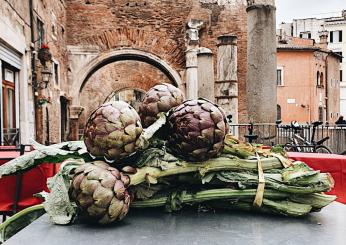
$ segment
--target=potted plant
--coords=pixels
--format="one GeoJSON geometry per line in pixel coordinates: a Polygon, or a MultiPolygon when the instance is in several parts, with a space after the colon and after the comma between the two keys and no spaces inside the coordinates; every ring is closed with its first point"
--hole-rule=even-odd
{"type": "Polygon", "coordinates": [[[52,56],[51,51],[50,53],[49,46],[46,44],[42,44],[38,52],[38,58],[43,66],[45,66],[46,62],[51,60],[52,56]]]}

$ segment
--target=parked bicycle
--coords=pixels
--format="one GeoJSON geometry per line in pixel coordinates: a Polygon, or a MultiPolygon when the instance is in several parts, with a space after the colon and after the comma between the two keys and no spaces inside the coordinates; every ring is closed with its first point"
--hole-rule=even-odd
{"type": "Polygon", "coordinates": [[[324,123],[317,121],[312,123],[313,128],[312,129],[312,134],[310,140],[303,137],[299,134],[299,131],[303,128],[296,121],[291,123],[291,125],[287,125],[280,127],[288,130],[292,129],[294,133],[289,142],[284,145],[284,149],[287,151],[300,152],[308,152],[319,153],[330,154],[332,153],[331,149],[330,149],[322,143],[326,142],[329,138],[329,136],[323,138],[317,141],[315,141],[316,128],[324,123]]]}

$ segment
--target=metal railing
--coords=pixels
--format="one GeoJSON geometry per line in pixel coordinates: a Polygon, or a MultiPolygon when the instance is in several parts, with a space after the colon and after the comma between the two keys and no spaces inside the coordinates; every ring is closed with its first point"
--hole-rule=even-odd
{"type": "Polygon", "coordinates": [[[19,139],[20,141],[20,132],[19,128],[4,128],[1,133],[2,137],[2,140],[1,145],[10,146],[14,145],[18,145],[20,144],[19,139]]]}
{"type": "MultiPolygon", "coordinates": [[[[253,142],[268,145],[283,145],[290,142],[290,138],[294,136],[294,130],[291,128],[287,129],[288,125],[264,124],[253,124],[253,128],[254,134],[258,135],[258,138],[253,142]]],[[[322,125],[317,128],[315,134],[315,142],[325,137],[331,137],[326,141],[323,144],[328,147],[335,153],[340,153],[346,150],[346,125],[322,125]]],[[[245,135],[249,134],[249,128],[252,124],[230,124],[230,131],[241,140],[246,140],[245,135]]],[[[300,125],[300,129],[298,132],[299,135],[308,140],[312,139],[311,138],[313,125],[308,124],[300,125]]]]}

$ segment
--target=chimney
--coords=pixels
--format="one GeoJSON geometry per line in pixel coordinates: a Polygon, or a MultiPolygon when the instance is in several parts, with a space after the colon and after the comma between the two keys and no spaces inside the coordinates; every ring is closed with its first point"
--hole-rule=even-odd
{"type": "Polygon", "coordinates": [[[345,20],[346,18],[346,10],[342,10],[342,16],[345,20]]]}
{"type": "Polygon", "coordinates": [[[327,48],[328,46],[328,31],[324,30],[320,31],[319,32],[320,42],[319,44],[321,45],[318,45],[322,48],[327,48]]]}

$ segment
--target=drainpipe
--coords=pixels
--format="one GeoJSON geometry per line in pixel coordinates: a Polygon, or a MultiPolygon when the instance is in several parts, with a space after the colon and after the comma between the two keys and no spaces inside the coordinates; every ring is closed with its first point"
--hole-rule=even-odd
{"type": "Polygon", "coordinates": [[[326,111],[326,121],[329,122],[328,117],[329,119],[329,91],[328,84],[329,86],[328,81],[328,58],[330,54],[328,53],[326,57],[325,66],[325,95],[326,111]]]}
{"type": "Polygon", "coordinates": [[[37,101],[38,95],[38,91],[36,91],[35,85],[37,84],[36,63],[35,39],[34,26],[34,17],[33,0],[29,0],[30,21],[31,41],[31,65],[32,87],[33,97],[35,120],[35,140],[39,142],[39,143],[43,143],[42,133],[38,133],[38,129],[43,127],[41,126],[43,121],[42,118],[42,108],[38,106],[38,99],[37,101]]]}

